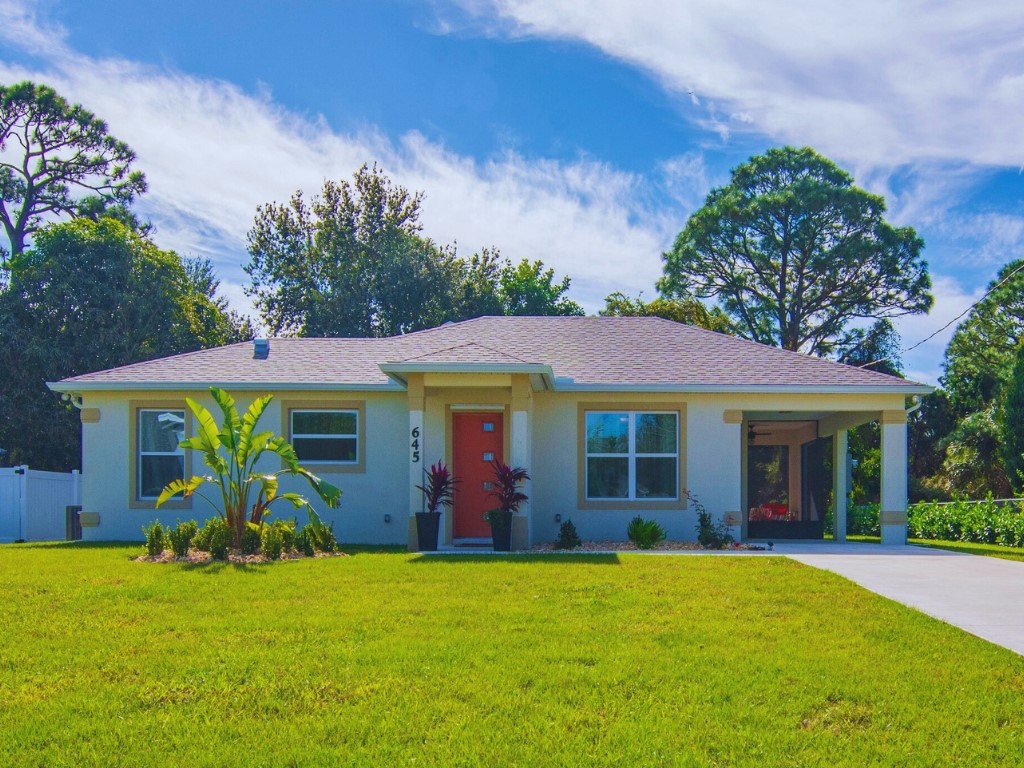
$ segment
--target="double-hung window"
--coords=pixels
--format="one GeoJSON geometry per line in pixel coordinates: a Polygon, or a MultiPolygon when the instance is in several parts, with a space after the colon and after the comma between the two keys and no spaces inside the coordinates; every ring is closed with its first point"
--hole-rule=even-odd
{"type": "Polygon", "coordinates": [[[186,423],[184,410],[160,408],[140,408],[137,412],[137,439],[138,453],[136,465],[137,498],[144,501],[155,500],[167,484],[173,480],[183,478],[185,473],[185,452],[178,446],[185,437],[186,423]]]}
{"type": "Polygon", "coordinates": [[[643,411],[586,411],[585,416],[585,484],[587,500],[675,500],[679,498],[679,416],[677,412],[643,411]]]}
{"type": "Polygon", "coordinates": [[[311,410],[293,408],[290,412],[290,432],[291,442],[301,463],[316,464],[356,465],[359,460],[359,411],[354,409],[311,410]]]}

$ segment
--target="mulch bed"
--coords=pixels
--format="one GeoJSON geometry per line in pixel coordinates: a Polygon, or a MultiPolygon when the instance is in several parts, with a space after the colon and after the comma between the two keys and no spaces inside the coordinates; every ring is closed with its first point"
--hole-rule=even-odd
{"type": "MultiPolygon", "coordinates": [[[[209,552],[194,549],[190,549],[185,557],[176,557],[171,550],[164,550],[159,556],[150,556],[145,553],[132,559],[136,561],[152,563],[180,563],[201,564],[215,562],[209,552]]],[[[233,550],[229,552],[227,562],[238,564],[263,564],[275,562],[261,554],[245,555],[233,550]]],[[[300,552],[294,551],[282,553],[281,560],[294,560],[311,559],[300,552]]],[[[332,552],[323,552],[317,551],[312,558],[337,557],[348,557],[346,553],[338,551],[332,552]]]]}
{"type": "Polygon", "coordinates": [[[738,544],[729,546],[722,550],[706,549],[697,542],[687,541],[663,541],[646,550],[642,550],[630,541],[612,541],[584,541],[580,546],[570,550],[562,549],[557,549],[553,543],[540,544],[533,546],[530,551],[539,552],[562,552],[577,553],[600,552],[647,551],[651,552],[664,551],[756,551],[766,550],[764,546],[760,545],[738,544]]]}

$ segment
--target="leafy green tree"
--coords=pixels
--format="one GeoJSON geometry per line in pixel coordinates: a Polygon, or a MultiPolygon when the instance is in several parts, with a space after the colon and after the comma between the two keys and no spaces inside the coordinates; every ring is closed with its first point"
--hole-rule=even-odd
{"type": "Polygon", "coordinates": [[[999,399],[1012,374],[1016,350],[1024,340],[1024,259],[1018,259],[1005,265],[988,287],[991,292],[973,308],[966,320],[957,327],[945,353],[944,374],[941,381],[948,394],[955,413],[960,417],[982,410],[995,400],[999,399]]]}
{"type": "Polygon", "coordinates": [[[299,191],[285,204],[270,203],[259,207],[248,237],[250,261],[245,268],[252,281],[247,293],[254,298],[257,309],[271,333],[290,333],[305,336],[386,336],[424,328],[442,322],[447,283],[453,272],[452,257],[420,235],[419,213],[422,197],[392,183],[379,168],[364,166],[354,174],[353,183],[325,181],[321,194],[308,205],[299,191]]]}
{"type": "Polygon", "coordinates": [[[876,319],[929,311],[933,301],[926,264],[920,254],[924,244],[911,227],[893,227],[884,220],[885,200],[854,186],[851,176],[810,148],[782,147],[753,158],[733,170],[730,184],[711,191],[703,207],[692,215],[670,251],[664,255],[664,274],[657,286],[665,297],[716,298],[736,324],[740,335],[761,343],[823,356],[852,341],[848,326],[857,319],[876,319]]]}
{"type": "Polygon", "coordinates": [[[989,285],[987,294],[956,329],[946,350],[941,382],[948,396],[949,410],[954,426],[939,442],[943,458],[942,465],[928,481],[929,485],[954,495],[983,496],[990,492],[997,496],[1007,495],[1016,481],[1014,468],[1006,464],[1009,449],[1004,448],[1010,422],[1001,413],[1014,382],[1014,368],[1017,351],[1024,342],[1024,259],[1018,259],[1005,265],[989,285]]]}
{"type": "Polygon", "coordinates": [[[0,217],[10,244],[10,255],[17,255],[25,249],[26,239],[39,228],[47,217],[62,215],[81,216],[83,201],[96,197],[125,204],[147,189],[143,173],[131,170],[136,156],[129,146],[110,135],[106,123],[78,104],[71,105],[51,88],[25,81],[11,86],[0,85],[0,217]]]}
{"type": "Polygon", "coordinates": [[[503,314],[511,316],[540,316],[557,315],[582,316],[584,312],[581,306],[564,295],[570,287],[570,279],[567,275],[559,282],[554,282],[554,270],[550,268],[545,270],[542,261],[538,260],[533,262],[523,259],[517,266],[507,261],[501,270],[498,282],[498,293],[502,306],[503,314]]]}
{"type": "Polygon", "coordinates": [[[945,441],[945,456],[941,471],[935,482],[951,497],[982,498],[990,492],[997,498],[1010,496],[1011,488],[1002,460],[1002,437],[996,417],[996,408],[994,403],[988,407],[961,419],[945,441]]]}
{"type": "Polygon", "coordinates": [[[837,350],[837,359],[842,363],[856,367],[860,367],[903,378],[903,372],[899,335],[889,319],[880,319],[868,328],[852,330],[843,346],[837,350]]]}
{"type": "Polygon", "coordinates": [[[936,479],[941,471],[945,457],[947,438],[956,425],[947,394],[940,389],[924,397],[920,408],[911,415],[908,421],[909,497],[911,502],[923,500],[936,500],[947,497],[948,493],[936,479]]]}
{"type": "Polygon", "coordinates": [[[606,297],[606,307],[598,313],[603,316],[659,317],[677,322],[727,334],[736,334],[734,324],[720,308],[716,307],[709,308],[701,301],[691,298],[668,298],[660,297],[648,302],[643,301],[642,295],[634,299],[620,292],[615,292],[606,297]]]}
{"type": "Polygon", "coordinates": [[[102,217],[97,221],[81,218],[39,230],[33,247],[10,259],[11,285],[0,297],[0,446],[8,450],[13,463],[27,463],[41,469],[68,469],[78,466],[80,432],[76,412],[46,388],[45,382],[88,372],[241,340],[251,331],[225,308],[224,302],[215,295],[217,284],[208,261],[187,262],[171,251],[164,251],[120,221],[102,217]]]}
{"type": "Polygon", "coordinates": [[[186,403],[196,418],[196,434],[180,443],[182,448],[200,452],[207,466],[216,476],[196,476],[174,480],[162,491],[156,502],[156,508],[179,493],[187,497],[194,494],[202,498],[218,511],[232,532],[236,549],[241,549],[247,522],[260,526],[275,502],[286,501],[295,509],[308,509],[312,521],[319,520],[305,496],[291,492],[280,493],[280,475],[287,474],[304,478],[320,499],[331,509],[339,505],[341,490],[301,467],[294,449],[286,439],[268,431],[256,432],[257,424],[272,399],[271,395],[257,397],[241,417],[233,399],[227,392],[212,386],[210,393],[222,412],[222,423],[219,427],[212,414],[195,400],[186,397],[186,403]],[[265,453],[275,454],[284,462],[284,468],[273,473],[257,468],[257,463],[265,453]],[[219,498],[213,501],[197,490],[207,484],[214,485],[219,498]]]}
{"type": "Polygon", "coordinates": [[[440,247],[420,234],[419,216],[422,193],[412,194],[389,180],[379,168],[364,166],[355,173],[352,183],[326,181],[320,195],[307,204],[300,191],[285,205],[273,203],[259,207],[249,238],[250,262],[245,268],[252,281],[247,293],[254,298],[261,317],[271,332],[311,336],[386,337],[436,326],[444,322],[492,314],[583,314],[579,305],[565,297],[570,278],[555,283],[553,270],[544,268],[541,261],[512,264],[494,249],[485,249],[468,260],[457,257],[454,248],[440,247]]]}
{"type": "Polygon", "coordinates": [[[1024,342],[1017,349],[1011,380],[1006,388],[1001,417],[1001,428],[1003,443],[1003,459],[1007,477],[1013,489],[1017,493],[1024,491],[1024,342]]]}

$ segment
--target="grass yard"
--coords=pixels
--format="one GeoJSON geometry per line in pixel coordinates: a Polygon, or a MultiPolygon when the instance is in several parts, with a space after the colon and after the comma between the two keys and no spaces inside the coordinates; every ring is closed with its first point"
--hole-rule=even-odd
{"type": "Polygon", "coordinates": [[[779,557],[611,556],[424,557],[396,552],[357,552],[353,557],[257,566],[160,566],[129,561],[140,546],[4,545],[0,552],[0,766],[565,765],[1020,766],[1024,761],[1024,658],[872,594],[840,578],[779,557]]]}
{"type": "MultiPolygon", "coordinates": [[[[981,555],[1011,560],[1024,561],[1024,548],[969,542],[965,542],[929,539],[909,538],[908,543],[914,545],[934,548],[974,555],[981,555]]],[[[851,541],[879,543],[881,538],[861,535],[848,535],[846,540],[851,541]]]]}
{"type": "Polygon", "coordinates": [[[994,544],[987,544],[968,542],[958,542],[928,539],[910,539],[909,543],[916,545],[970,554],[987,556],[1011,560],[1024,561],[1024,548],[1003,546],[994,544]]]}

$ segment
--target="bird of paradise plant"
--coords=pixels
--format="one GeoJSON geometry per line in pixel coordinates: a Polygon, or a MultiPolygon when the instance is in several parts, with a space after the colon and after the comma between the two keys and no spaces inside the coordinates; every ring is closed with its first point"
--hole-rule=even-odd
{"type": "Polygon", "coordinates": [[[342,491],[301,467],[294,449],[286,439],[269,431],[256,432],[257,423],[274,396],[266,395],[256,398],[241,418],[233,398],[221,388],[211,387],[210,393],[224,415],[219,427],[211,412],[190,397],[185,400],[196,420],[197,426],[196,434],[182,441],[180,448],[201,452],[206,465],[214,474],[177,479],[168,484],[157,499],[156,507],[180,493],[186,498],[195,495],[203,499],[219,512],[232,531],[235,548],[240,548],[243,534],[247,523],[261,524],[271,505],[279,501],[287,501],[296,509],[306,508],[313,520],[315,513],[307,498],[297,493],[279,493],[279,478],[282,473],[304,477],[318,497],[330,508],[337,508],[342,491]],[[283,469],[269,473],[257,471],[255,465],[264,453],[277,454],[285,464],[283,469]],[[220,494],[219,505],[197,490],[205,484],[215,485],[220,494]]]}

